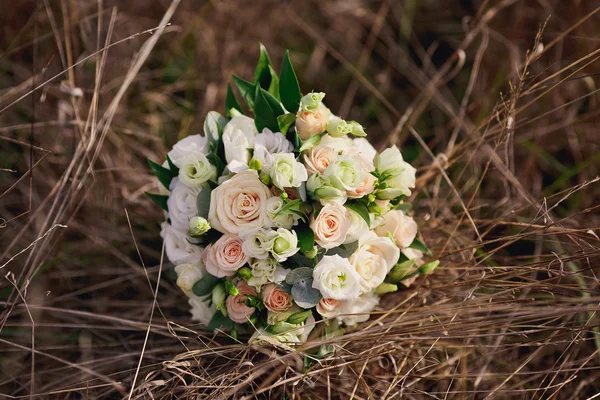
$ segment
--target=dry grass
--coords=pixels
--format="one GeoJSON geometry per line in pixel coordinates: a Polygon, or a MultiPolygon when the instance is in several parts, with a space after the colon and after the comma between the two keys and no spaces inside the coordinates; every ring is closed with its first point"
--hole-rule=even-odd
{"type": "Polygon", "coordinates": [[[49,0],[4,7],[0,16],[0,392],[8,398],[284,398],[587,399],[600,393],[600,267],[600,136],[598,132],[599,10],[595,1],[451,0],[260,2],[133,2],[49,0]],[[272,346],[250,346],[204,331],[189,321],[185,299],[174,284],[170,267],[162,262],[158,223],[162,214],[142,194],[155,185],[143,159],[159,160],[178,138],[200,131],[206,111],[222,108],[227,78],[233,73],[250,77],[260,40],[268,46],[275,61],[289,47],[304,89],[325,90],[329,107],[363,123],[378,146],[396,143],[419,169],[415,213],[441,266],[433,276],[384,299],[381,309],[359,329],[328,341],[336,349],[333,356],[317,360],[310,349],[323,341],[314,339],[296,352],[272,346]]]}

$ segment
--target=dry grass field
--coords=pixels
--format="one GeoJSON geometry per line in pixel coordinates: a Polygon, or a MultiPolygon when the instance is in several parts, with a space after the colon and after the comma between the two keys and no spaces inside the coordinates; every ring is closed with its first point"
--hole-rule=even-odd
{"type": "Polygon", "coordinates": [[[0,398],[79,399],[113,398],[278,399],[591,399],[600,394],[600,87],[600,0],[375,0],[237,1],[1,0],[0,7],[0,398]],[[433,275],[385,298],[372,318],[344,336],[327,340],[336,351],[321,359],[312,350],[324,341],[315,338],[296,351],[246,344],[221,333],[208,332],[190,321],[185,297],[175,285],[172,268],[163,257],[159,228],[163,213],[143,194],[157,186],[145,159],[161,160],[176,140],[201,131],[208,110],[224,111],[225,90],[232,74],[250,78],[258,55],[258,42],[265,43],[276,66],[288,48],[303,89],[327,92],[327,104],[336,114],[362,122],[376,147],[398,144],[405,158],[418,168],[414,214],[440,266],[433,275]]]}

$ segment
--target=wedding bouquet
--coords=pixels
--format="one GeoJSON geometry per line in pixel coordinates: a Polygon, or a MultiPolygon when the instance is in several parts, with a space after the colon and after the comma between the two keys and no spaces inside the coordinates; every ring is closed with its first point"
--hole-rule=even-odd
{"type": "Polygon", "coordinates": [[[398,290],[398,284],[408,285],[419,275],[431,273],[439,261],[424,262],[424,256],[430,251],[417,237],[418,225],[407,213],[412,207],[405,201],[415,184],[415,169],[405,161],[396,145],[378,153],[365,138],[365,129],[356,121],[346,121],[332,113],[323,102],[325,94],[314,92],[302,95],[289,55],[285,53],[280,74],[276,74],[265,48],[261,46],[259,62],[252,82],[234,76],[233,80],[253,117],[246,117],[229,84],[225,116],[213,111],[209,112],[204,123],[204,135],[189,136],[176,143],[162,165],[149,161],[151,167],[164,189],[162,194],[147,194],[166,211],[167,219],[161,226],[167,258],[175,265],[177,284],[189,298],[192,317],[212,330],[221,328],[236,337],[239,332],[253,333],[253,338],[271,338],[280,342],[296,343],[305,341],[319,319],[329,326],[352,326],[369,318],[369,314],[379,303],[380,295],[398,290]]]}

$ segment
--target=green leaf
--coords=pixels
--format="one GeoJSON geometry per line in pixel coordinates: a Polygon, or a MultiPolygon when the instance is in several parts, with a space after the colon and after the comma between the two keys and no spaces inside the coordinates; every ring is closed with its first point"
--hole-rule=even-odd
{"type": "Polygon", "coordinates": [[[229,331],[233,329],[234,325],[232,320],[225,316],[220,312],[216,312],[211,319],[208,325],[208,329],[211,331],[218,329],[225,331],[229,331]]]}
{"type": "Polygon", "coordinates": [[[226,117],[230,118],[232,117],[231,113],[231,109],[235,109],[239,111],[241,113],[243,113],[242,109],[234,94],[231,84],[228,83],[228,86],[226,100],[225,104],[226,112],[225,110],[226,116],[226,117]]]}
{"type": "Polygon", "coordinates": [[[432,256],[432,252],[430,250],[424,243],[417,239],[416,239],[407,247],[412,248],[418,250],[429,256],[432,256]]]}
{"type": "Polygon", "coordinates": [[[314,279],[313,278],[313,269],[308,267],[301,267],[290,271],[286,277],[285,282],[292,285],[314,279]]]}
{"type": "Polygon", "coordinates": [[[358,247],[358,241],[354,242],[340,245],[340,246],[327,250],[328,251],[324,254],[328,256],[336,255],[336,254],[343,258],[347,258],[353,254],[356,250],[358,247]]]}
{"type": "Polygon", "coordinates": [[[299,149],[298,151],[301,152],[308,150],[318,145],[320,142],[322,138],[325,133],[314,135],[313,135],[305,141],[299,149]]]}
{"type": "Polygon", "coordinates": [[[319,301],[322,297],[320,291],[312,287],[313,280],[312,277],[308,280],[304,280],[293,285],[291,292],[293,298],[297,305],[305,309],[309,309],[317,305],[319,301]]]}
{"type": "Polygon", "coordinates": [[[282,208],[278,211],[277,215],[289,215],[289,214],[298,216],[302,221],[307,222],[307,218],[306,213],[302,210],[305,205],[299,198],[295,200],[289,201],[284,204],[282,208]]]}
{"type": "Polygon", "coordinates": [[[302,97],[297,77],[289,57],[289,51],[286,51],[284,55],[280,76],[280,97],[285,108],[290,112],[295,113],[298,111],[301,97],[302,97]]]}
{"type": "Polygon", "coordinates": [[[168,154],[166,156],[169,167],[170,172],[175,176],[177,176],[179,172],[179,168],[174,164],[168,154]]]}
{"type": "Polygon", "coordinates": [[[268,93],[270,94],[279,101],[280,101],[279,87],[279,79],[275,71],[272,66],[269,66],[269,70],[271,74],[271,81],[268,88],[267,89],[268,93]]]}
{"type": "Polygon", "coordinates": [[[254,110],[254,103],[256,91],[256,85],[243,79],[233,75],[233,79],[244,100],[250,109],[254,110]]]}
{"type": "Polygon", "coordinates": [[[161,183],[165,188],[170,189],[170,184],[173,177],[178,176],[173,174],[173,171],[170,170],[156,163],[149,159],[148,158],[148,163],[155,175],[161,183]]]}
{"type": "Polygon", "coordinates": [[[283,264],[286,268],[295,269],[305,267],[313,267],[313,261],[304,255],[300,251],[292,256],[287,259],[283,264]]]}
{"type": "Polygon", "coordinates": [[[277,116],[267,101],[262,89],[257,85],[256,91],[256,95],[254,104],[255,106],[254,110],[255,116],[255,124],[258,132],[262,132],[263,128],[267,128],[273,131],[277,131],[278,129],[277,116]]]}
{"type": "Polygon", "coordinates": [[[209,214],[211,195],[211,188],[207,185],[203,185],[197,197],[196,203],[197,209],[197,215],[207,219],[209,214]]]}
{"type": "Polygon", "coordinates": [[[194,284],[192,288],[192,292],[196,295],[201,297],[211,294],[212,290],[216,284],[220,281],[220,279],[210,274],[206,273],[203,277],[194,284]]]}
{"type": "Polygon", "coordinates": [[[168,196],[164,195],[153,194],[148,192],[144,193],[156,204],[161,208],[166,211],[168,211],[167,200],[168,202],[168,196]]]}
{"type": "Polygon", "coordinates": [[[315,244],[314,231],[305,223],[300,224],[294,229],[297,235],[298,239],[298,246],[302,252],[307,252],[313,249],[315,244]]]}
{"type": "Polygon", "coordinates": [[[413,207],[411,203],[398,203],[400,204],[396,205],[394,209],[403,211],[405,214],[411,210],[412,210],[413,207]]]}
{"type": "Polygon", "coordinates": [[[260,54],[253,80],[254,84],[260,84],[261,88],[268,89],[271,82],[271,70],[272,68],[270,58],[267,51],[266,47],[260,42],[260,54]]]}
{"type": "Polygon", "coordinates": [[[284,134],[286,134],[291,127],[295,122],[296,118],[295,114],[288,113],[286,114],[281,115],[277,118],[279,129],[279,131],[284,134]]]}
{"type": "Polygon", "coordinates": [[[370,227],[371,220],[370,218],[369,211],[367,207],[363,202],[357,201],[349,201],[344,204],[346,208],[350,210],[355,212],[364,219],[368,226],[370,227]]]}
{"type": "Polygon", "coordinates": [[[412,271],[415,265],[415,261],[416,260],[412,259],[396,264],[388,274],[385,280],[390,283],[398,283],[406,278],[412,271]]]}
{"type": "Polygon", "coordinates": [[[271,108],[276,115],[278,117],[286,113],[282,106],[280,101],[270,93],[267,91],[261,88],[261,91],[268,103],[271,108]]]}
{"type": "Polygon", "coordinates": [[[433,272],[438,266],[440,264],[440,260],[436,260],[426,263],[419,267],[419,273],[424,274],[429,274],[433,272]]]}
{"type": "Polygon", "coordinates": [[[299,324],[303,322],[312,314],[312,310],[308,310],[306,311],[302,311],[291,314],[286,321],[287,322],[291,324],[295,325],[299,324]]]}

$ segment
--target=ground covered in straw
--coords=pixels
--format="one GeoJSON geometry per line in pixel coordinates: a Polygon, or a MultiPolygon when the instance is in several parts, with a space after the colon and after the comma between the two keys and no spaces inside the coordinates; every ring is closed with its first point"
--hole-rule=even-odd
{"type": "Polygon", "coordinates": [[[600,12],[595,1],[470,0],[197,2],[139,1],[18,1],[0,11],[0,398],[118,398],[463,399],[587,399],[600,392],[599,240],[600,228],[600,145],[598,95],[600,12]],[[161,160],[174,141],[201,130],[207,110],[223,110],[226,85],[231,73],[250,78],[261,41],[275,57],[289,48],[303,87],[327,92],[327,104],[340,115],[363,122],[371,141],[381,146],[395,143],[419,170],[414,213],[440,265],[434,275],[386,298],[369,322],[329,342],[335,352],[322,360],[313,356],[316,339],[296,351],[270,346],[248,346],[224,335],[207,332],[190,322],[185,297],[174,284],[172,268],[163,260],[159,235],[160,211],[143,194],[156,186],[144,159],[161,160]]]}

